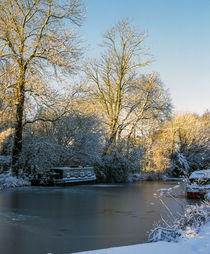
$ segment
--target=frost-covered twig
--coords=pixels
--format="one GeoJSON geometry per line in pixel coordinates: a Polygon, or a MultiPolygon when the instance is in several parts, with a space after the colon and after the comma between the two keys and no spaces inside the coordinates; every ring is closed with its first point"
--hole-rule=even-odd
{"type": "Polygon", "coordinates": [[[169,213],[173,219],[177,219],[175,217],[169,208],[161,198],[160,201],[169,213]]]}
{"type": "Polygon", "coordinates": [[[184,237],[195,236],[199,231],[201,226],[205,224],[206,222],[210,220],[210,202],[204,202],[200,205],[189,205],[185,210],[185,211],[184,215],[179,218],[175,220],[175,221],[172,227],[166,223],[166,227],[158,226],[151,230],[149,234],[148,239],[149,242],[164,241],[177,241],[179,238],[184,237]]]}

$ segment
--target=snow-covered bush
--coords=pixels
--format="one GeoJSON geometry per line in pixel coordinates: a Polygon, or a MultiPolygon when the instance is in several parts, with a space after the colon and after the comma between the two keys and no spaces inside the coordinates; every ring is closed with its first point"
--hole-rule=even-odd
{"type": "Polygon", "coordinates": [[[30,185],[30,182],[25,179],[21,178],[17,178],[11,175],[10,171],[9,173],[4,174],[0,174],[0,191],[1,189],[17,187],[28,186],[30,185]]]}
{"type": "Polygon", "coordinates": [[[65,147],[59,145],[53,142],[50,137],[42,137],[26,136],[28,137],[24,137],[24,140],[21,155],[19,159],[19,167],[24,169],[25,174],[26,173],[31,173],[31,171],[36,171],[48,169],[54,166],[61,166],[63,162],[67,160],[70,156],[69,152],[68,151],[65,147]]]}
{"type": "Polygon", "coordinates": [[[101,139],[102,131],[100,130],[98,121],[93,116],[84,114],[77,111],[75,111],[58,119],[57,121],[53,122],[48,121],[44,122],[39,121],[29,125],[25,126],[22,147],[22,151],[18,162],[18,166],[28,172],[28,173],[48,169],[54,166],[69,166],[74,163],[82,165],[93,165],[97,161],[102,147],[102,143],[101,139]]]}
{"type": "Polygon", "coordinates": [[[96,172],[100,181],[110,183],[122,183],[135,181],[140,178],[136,175],[140,175],[140,160],[142,157],[142,152],[140,147],[132,147],[130,146],[128,150],[127,147],[123,147],[124,143],[119,145],[114,147],[113,146],[111,151],[107,154],[101,157],[101,159],[97,165],[96,166],[96,172]]]}
{"type": "Polygon", "coordinates": [[[200,227],[210,220],[210,202],[204,202],[200,205],[190,205],[186,207],[185,211],[183,216],[181,216],[175,220],[174,224],[170,226],[169,224],[163,226],[159,225],[152,229],[150,233],[149,232],[148,240],[149,242],[166,241],[170,242],[171,241],[177,241],[179,238],[186,237],[196,236],[200,229],[200,227]]]}
{"type": "Polygon", "coordinates": [[[172,154],[171,158],[171,162],[169,166],[166,171],[168,175],[176,177],[182,176],[188,174],[190,169],[188,162],[186,158],[182,153],[176,152],[172,154]]]}
{"type": "Polygon", "coordinates": [[[67,161],[78,161],[82,164],[87,165],[93,164],[95,160],[98,160],[98,156],[102,149],[102,139],[103,133],[99,123],[97,119],[93,115],[87,114],[86,115],[82,112],[76,111],[71,112],[73,113],[69,113],[59,119],[55,122],[46,124],[44,126],[40,123],[33,126],[29,129],[29,133],[33,133],[33,135],[39,139],[45,140],[52,145],[55,144],[55,150],[58,149],[58,150],[63,149],[64,155],[66,154],[69,158],[62,159],[64,164],[66,160],[67,161]]]}
{"type": "Polygon", "coordinates": [[[62,118],[57,122],[54,125],[52,129],[54,138],[56,143],[67,148],[71,152],[73,159],[78,160],[83,164],[87,164],[91,165],[98,161],[98,157],[101,153],[103,145],[103,137],[104,133],[97,118],[90,114],[84,115],[86,114],[76,111],[75,111],[70,114],[62,118]]]}
{"type": "Polygon", "coordinates": [[[10,167],[11,161],[11,156],[6,156],[0,155],[0,173],[5,172],[3,171],[8,171],[10,167]]]}

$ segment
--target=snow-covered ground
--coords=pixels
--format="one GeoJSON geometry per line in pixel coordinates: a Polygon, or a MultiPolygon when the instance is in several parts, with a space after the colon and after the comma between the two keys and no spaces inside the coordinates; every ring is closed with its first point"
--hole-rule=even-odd
{"type": "Polygon", "coordinates": [[[128,246],[111,248],[106,249],[81,252],[77,253],[78,254],[134,254],[162,254],[166,253],[171,254],[210,254],[210,222],[209,222],[205,225],[204,225],[198,235],[190,235],[190,234],[185,238],[184,238],[177,242],[164,242],[164,241],[152,243],[148,243],[128,246]]]}

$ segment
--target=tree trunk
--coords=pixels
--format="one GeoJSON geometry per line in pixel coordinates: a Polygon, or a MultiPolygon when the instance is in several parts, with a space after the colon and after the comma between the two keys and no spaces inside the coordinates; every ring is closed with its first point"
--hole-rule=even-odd
{"type": "Polygon", "coordinates": [[[12,153],[12,173],[14,176],[18,176],[19,169],[18,168],[18,161],[20,154],[22,150],[22,142],[23,122],[23,114],[24,110],[25,90],[25,73],[23,72],[21,76],[18,91],[18,99],[16,107],[16,113],[15,126],[14,141],[12,153]]]}
{"type": "Polygon", "coordinates": [[[112,145],[115,144],[116,144],[116,132],[118,131],[113,132],[110,136],[109,139],[106,144],[103,152],[102,157],[103,157],[108,154],[110,153],[112,145]]]}

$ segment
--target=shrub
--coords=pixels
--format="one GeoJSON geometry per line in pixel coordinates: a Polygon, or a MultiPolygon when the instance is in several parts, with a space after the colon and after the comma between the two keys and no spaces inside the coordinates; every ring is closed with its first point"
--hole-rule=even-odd
{"type": "Polygon", "coordinates": [[[185,210],[184,215],[175,220],[175,222],[172,226],[168,225],[166,225],[166,227],[159,225],[153,229],[151,231],[148,236],[148,241],[150,242],[165,241],[171,242],[169,241],[178,241],[178,239],[183,237],[194,236],[200,231],[200,227],[210,220],[210,202],[204,202],[200,205],[191,205],[187,206],[185,210]]]}

